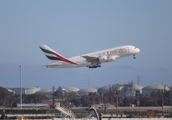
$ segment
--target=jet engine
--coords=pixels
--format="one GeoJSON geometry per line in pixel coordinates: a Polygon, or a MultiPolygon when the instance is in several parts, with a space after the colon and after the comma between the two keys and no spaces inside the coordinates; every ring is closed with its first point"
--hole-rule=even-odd
{"type": "Polygon", "coordinates": [[[111,62],[115,61],[116,57],[117,56],[111,56],[107,58],[107,62],[111,62]]]}
{"type": "Polygon", "coordinates": [[[107,62],[107,58],[108,60],[107,56],[101,56],[100,58],[99,56],[99,61],[100,63],[107,62]]]}

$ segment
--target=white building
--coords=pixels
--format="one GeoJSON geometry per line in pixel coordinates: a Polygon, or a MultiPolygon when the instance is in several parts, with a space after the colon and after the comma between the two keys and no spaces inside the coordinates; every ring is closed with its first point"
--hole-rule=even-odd
{"type": "MultiPolygon", "coordinates": [[[[158,90],[163,90],[164,89],[164,85],[156,84],[152,85],[145,86],[142,90],[142,94],[146,94],[150,96],[152,92],[158,92],[158,90]]],[[[167,88],[169,87],[165,87],[165,91],[166,89],[167,91],[171,89],[167,88]]]]}
{"type": "Polygon", "coordinates": [[[83,95],[89,95],[89,93],[96,93],[97,95],[97,89],[93,88],[83,88],[85,89],[80,89],[78,92],[78,94],[82,96],[83,95]]]}

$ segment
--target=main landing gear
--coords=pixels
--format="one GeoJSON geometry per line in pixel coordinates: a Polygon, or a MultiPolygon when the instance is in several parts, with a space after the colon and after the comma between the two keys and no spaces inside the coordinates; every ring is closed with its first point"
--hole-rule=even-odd
{"type": "Polygon", "coordinates": [[[92,66],[87,66],[90,68],[94,68],[101,67],[101,65],[96,65],[92,66]]]}

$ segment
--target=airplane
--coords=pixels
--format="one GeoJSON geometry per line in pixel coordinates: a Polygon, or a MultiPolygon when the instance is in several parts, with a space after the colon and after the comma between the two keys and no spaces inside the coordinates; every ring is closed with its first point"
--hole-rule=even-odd
{"type": "Polygon", "coordinates": [[[83,67],[94,68],[101,67],[101,63],[110,62],[112,62],[116,60],[117,59],[125,57],[130,56],[132,55],[134,60],[136,57],[134,56],[140,52],[140,49],[135,47],[136,46],[129,45],[121,46],[108,49],[95,52],[81,55],[69,58],[67,58],[58,53],[46,45],[41,45],[40,48],[44,53],[47,58],[51,61],[51,64],[46,65],[47,68],[72,68],[83,67]]]}

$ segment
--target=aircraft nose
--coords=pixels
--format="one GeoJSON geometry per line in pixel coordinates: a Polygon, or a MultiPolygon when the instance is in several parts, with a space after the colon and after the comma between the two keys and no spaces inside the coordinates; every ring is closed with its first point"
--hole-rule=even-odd
{"type": "Polygon", "coordinates": [[[138,47],[137,50],[138,54],[140,51],[140,49],[138,47]]]}

